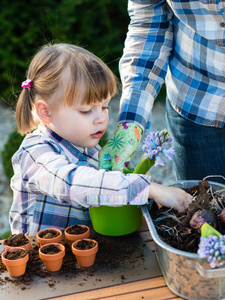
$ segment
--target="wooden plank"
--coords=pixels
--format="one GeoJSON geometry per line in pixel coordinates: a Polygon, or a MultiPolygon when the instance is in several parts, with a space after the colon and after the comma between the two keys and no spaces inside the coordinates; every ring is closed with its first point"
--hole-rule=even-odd
{"type": "Polygon", "coordinates": [[[154,240],[152,238],[146,222],[147,221],[144,221],[142,226],[139,230],[139,232],[144,241],[145,241],[153,253],[155,252],[156,248],[156,246],[154,240]]]}
{"type": "MultiPolygon", "coordinates": [[[[142,291],[146,293],[151,296],[151,294],[155,295],[155,291],[158,290],[157,294],[160,294],[160,289],[165,289],[164,294],[167,294],[168,297],[171,297],[171,292],[167,287],[163,276],[161,276],[156,278],[138,281],[130,283],[124,284],[119,285],[106,288],[98,289],[81,293],[78,293],[61,297],[53,298],[52,299],[58,300],[60,299],[71,300],[73,299],[86,300],[109,299],[107,298],[117,299],[114,297],[126,297],[126,295],[129,295],[128,298],[126,299],[133,299],[129,297],[134,293],[138,293],[142,291]]],[[[166,299],[171,299],[169,298],[163,298],[166,299]]],[[[154,298],[155,300],[159,298],[154,298]]],[[[137,298],[133,298],[136,300],[137,298]]],[[[144,298],[147,299],[149,298],[144,298]]]]}
{"type": "Polygon", "coordinates": [[[175,295],[166,287],[163,288],[151,290],[146,290],[137,292],[129,293],[123,295],[111,296],[103,299],[112,300],[136,300],[140,299],[159,300],[183,299],[175,295]]]}
{"type": "Polygon", "coordinates": [[[156,252],[156,246],[154,241],[150,241],[152,242],[146,242],[148,246],[154,254],[155,250],[156,252]]]}
{"type": "Polygon", "coordinates": [[[138,231],[140,232],[144,231],[148,231],[148,226],[145,219],[144,218],[143,223],[141,227],[138,231]]]}
{"type": "Polygon", "coordinates": [[[144,232],[140,232],[141,237],[146,241],[153,241],[152,237],[151,236],[149,231],[142,231],[144,232]]]}

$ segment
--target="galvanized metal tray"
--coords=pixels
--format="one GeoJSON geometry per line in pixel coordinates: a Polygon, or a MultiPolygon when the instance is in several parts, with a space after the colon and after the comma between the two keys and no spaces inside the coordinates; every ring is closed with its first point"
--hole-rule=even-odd
{"type": "MultiPolygon", "coordinates": [[[[162,241],[157,232],[147,206],[143,206],[142,210],[152,237],[156,244],[156,255],[165,280],[170,290],[177,295],[186,299],[225,299],[225,268],[211,269],[209,265],[205,259],[200,259],[198,254],[182,251],[174,248],[162,241]]],[[[167,185],[183,188],[190,188],[199,183],[200,182],[195,180],[189,181],[176,181],[167,185]]],[[[209,181],[209,183],[213,191],[225,189],[225,185],[209,181]]]]}

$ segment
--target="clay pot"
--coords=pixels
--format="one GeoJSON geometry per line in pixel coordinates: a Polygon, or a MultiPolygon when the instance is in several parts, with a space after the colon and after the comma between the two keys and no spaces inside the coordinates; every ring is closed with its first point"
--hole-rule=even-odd
{"type": "Polygon", "coordinates": [[[73,242],[74,242],[81,239],[88,238],[90,235],[90,228],[88,226],[84,225],[77,225],[83,228],[85,228],[88,230],[83,233],[79,234],[71,234],[67,232],[68,230],[69,229],[75,225],[73,225],[68,227],[67,227],[64,232],[66,238],[69,242],[70,246],[72,246],[73,242]]]}
{"type": "Polygon", "coordinates": [[[37,241],[41,246],[46,244],[53,243],[60,243],[62,239],[62,231],[58,229],[54,228],[47,228],[49,229],[44,229],[40,231],[36,234],[36,239],[37,241]],[[51,230],[59,233],[58,236],[57,236],[53,238],[43,238],[39,236],[42,234],[44,234],[42,233],[49,230],[51,230]]]}
{"type": "Polygon", "coordinates": [[[84,241],[95,242],[95,246],[93,248],[85,250],[81,250],[76,248],[77,244],[83,240],[78,240],[73,243],[72,246],[72,251],[73,253],[76,257],[78,264],[82,267],[89,267],[93,265],[95,260],[96,254],[98,250],[98,242],[94,240],[90,239],[83,239],[84,241]]]}
{"type": "MultiPolygon", "coordinates": [[[[28,243],[27,244],[21,245],[19,247],[29,251],[31,247],[31,240],[28,238],[27,237],[28,243]]],[[[4,244],[5,250],[6,250],[17,247],[19,246],[10,246],[5,244],[5,239],[3,243],[4,244]]]]}
{"type": "Polygon", "coordinates": [[[5,258],[6,254],[9,252],[15,252],[21,250],[25,250],[24,248],[20,247],[13,247],[7,250],[6,250],[1,254],[2,262],[6,267],[8,272],[10,276],[14,277],[18,277],[24,274],[26,270],[27,262],[29,258],[28,252],[27,255],[25,257],[17,259],[13,259],[13,260],[5,258]]]}
{"type": "Polygon", "coordinates": [[[39,256],[42,260],[45,266],[45,267],[48,271],[55,272],[61,269],[63,260],[63,258],[65,255],[65,249],[64,245],[57,243],[49,243],[51,244],[46,244],[41,246],[39,249],[39,256]],[[57,246],[57,248],[61,250],[60,252],[53,254],[46,254],[42,252],[42,249],[48,245],[53,245],[57,246]]]}

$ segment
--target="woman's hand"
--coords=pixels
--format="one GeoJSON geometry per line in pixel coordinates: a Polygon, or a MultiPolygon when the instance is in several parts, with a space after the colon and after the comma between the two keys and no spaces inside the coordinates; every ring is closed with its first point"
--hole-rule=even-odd
{"type": "Polygon", "coordinates": [[[126,122],[119,125],[115,133],[103,148],[100,152],[99,159],[99,169],[112,170],[117,170],[122,171],[126,168],[130,169],[131,167],[130,160],[132,156],[136,150],[140,142],[142,135],[142,129],[134,123],[128,123],[126,122]]]}

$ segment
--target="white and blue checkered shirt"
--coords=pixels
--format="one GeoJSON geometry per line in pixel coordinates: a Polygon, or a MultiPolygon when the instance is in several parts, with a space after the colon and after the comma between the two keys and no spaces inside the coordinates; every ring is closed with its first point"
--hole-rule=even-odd
{"type": "Polygon", "coordinates": [[[120,63],[120,72],[124,90],[122,95],[121,104],[120,122],[128,121],[136,123],[144,129],[147,125],[154,101],[165,79],[167,89],[167,93],[172,105],[183,117],[202,125],[223,128],[225,120],[225,1],[215,0],[188,0],[168,0],[164,1],[148,0],[129,0],[128,9],[131,20],[123,54],[120,63]]]}
{"type": "Polygon", "coordinates": [[[17,233],[22,232],[28,235],[34,234],[40,230],[51,227],[62,229],[74,224],[90,224],[90,220],[88,207],[105,205],[109,206],[134,205],[140,205],[148,203],[149,185],[152,177],[147,175],[129,174],[125,175],[118,171],[113,171],[97,170],[98,166],[98,154],[100,147],[86,149],[75,146],[63,139],[55,133],[44,126],[40,125],[38,129],[25,137],[18,151],[13,155],[12,160],[15,175],[11,179],[11,187],[13,191],[14,197],[10,212],[10,221],[12,233],[17,233]]]}

